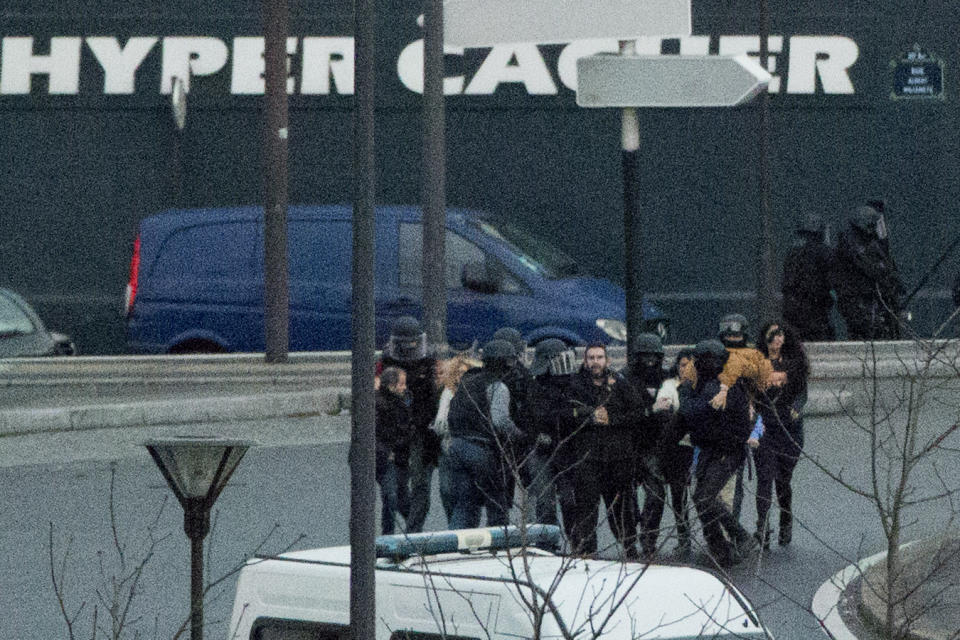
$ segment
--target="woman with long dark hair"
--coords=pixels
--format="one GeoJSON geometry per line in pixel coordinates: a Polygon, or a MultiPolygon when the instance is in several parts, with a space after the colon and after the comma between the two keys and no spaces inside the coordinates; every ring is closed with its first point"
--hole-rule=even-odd
{"type": "Polygon", "coordinates": [[[772,505],[772,494],[775,487],[780,512],[779,517],[778,544],[783,547],[792,541],[792,475],[803,448],[803,409],[807,399],[807,385],[809,374],[809,362],[797,332],[784,322],[770,322],[762,326],[756,346],[770,361],[774,370],[769,388],[757,399],[757,408],[763,419],[765,431],[754,454],[757,471],[756,509],[758,518],[755,536],[765,549],[770,546],[770,530],[768,522],[768,513],[772,505]]]}

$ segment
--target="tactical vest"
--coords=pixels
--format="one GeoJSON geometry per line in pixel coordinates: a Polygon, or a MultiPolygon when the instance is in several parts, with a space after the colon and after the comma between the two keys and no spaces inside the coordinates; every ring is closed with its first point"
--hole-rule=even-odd
{"type": "Polygon", "coordinates": [[[482,369],[474,369],[465,374],[451,402],[448,418],[450,434],[454,438],[461,438],[482,444],[492,445],[496,442],[490,416],[490,406],[486,391],[487,387],[496,380],[482,369]]]}

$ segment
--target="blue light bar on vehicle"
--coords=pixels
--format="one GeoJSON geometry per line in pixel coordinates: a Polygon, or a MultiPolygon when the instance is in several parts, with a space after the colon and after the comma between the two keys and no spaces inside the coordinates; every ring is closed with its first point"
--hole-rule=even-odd
{"type": "Polygon", "coordinates": [[[410,534],[391,535],[377,537],[375,543],[377,558],[389,558],[400,560],[414,556],[485,550],[495,550],[528,546],[556,552],[560,548],[562,541],[561,529],[555,525],[530,524],[523,529],[514,526],[481,528],[410,534]]]}

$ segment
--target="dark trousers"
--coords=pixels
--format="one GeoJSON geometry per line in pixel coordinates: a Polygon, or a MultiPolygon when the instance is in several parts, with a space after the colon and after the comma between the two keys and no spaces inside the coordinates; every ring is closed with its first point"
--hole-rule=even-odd
{"type": "Polygon", "coordinates": [[[423,437],[415,436],[410,444],[408,463],[406,467],[399,469],[398,483],[399,491],[399,510],[406,520],[406,533],[416,533],[422,531],[430,506],[432,477],[436,465],[430,453],[426,449],[427,445],[423,437]]]}
{"type": "Polygon", "coordinates": [[[727,565],[735,561],[735,549],[733,545],[739,545],[749,539],[749,534],[740,524],[720,498],[720,492],[743,462],[743,452],[729,453],[719,452],[701,448],[696,471],[696,485],[693,498],[701,524],[704,538],[712,555],[722,565],[727,565]]]}
{"type": "Polygon", "coordinates": [[[382,451],[378,448],[376,455],[375,475],[380,491],[382,507],[381,512],[381,530],[383,535],[391,535],[395,532],[396,518],[399,512],[398,475],[396,463],[390,458],[390,451],[382,451]]]}
{"type": "Polygon", "coordinates": [[[533,450],[522,459],[522,463],[519,467],[519,473],[526,495],[524,506],[528,508],[532,505],[536,523],[558,525],[557,510],[557,494],[554,484],[553,472],[551,467],[549,454],[533,450]]]}
{"type": "Polygon", "coordinates": [[[597,510],[602,498],[606,510],[608,523],[611,531],[622,546],[627,557],[636,557],[636,534],[637,526],[636,489],[634,465],[629,461],[599,461],[587,459],[577,470],[574,490],[574,506],[573,521],[569,534],[573,553],[579,554],[592,554],[597,552],[597,510]]]}
{"type": "MultiPolygon", "coordinates": [[[[668,488],[670,493],[670,502],[677,530],[678,541],[681,548],[690,548],[690,529],[687,502],[689,482],[687,473],[666,473],[661,460],[651,456],[645,459],[643,467],[638,474],[640,482],[644,490],[644,502],[639,517],[640,536],[641,547],[645,555],[655,554],[668,488]]],[[[686,469],[689,469],[689,462],[686,462],[686,469]]]]}
{"type": "Polygon", "coordinates": [[[772,506],[772,494],[775,489],[780,510],[780,528],[789,527],[792,523],[792,476],[801,452],[800,439],[782,441],[763,438],[754,455],[757,472],[757,492],[756,499],[757,521],[757,531],[764,535],[768,529],[768,513],[772,506]]]}

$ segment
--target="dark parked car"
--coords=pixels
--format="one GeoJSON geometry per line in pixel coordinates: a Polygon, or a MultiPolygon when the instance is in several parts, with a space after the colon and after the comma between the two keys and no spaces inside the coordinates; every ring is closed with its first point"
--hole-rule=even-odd
{"type": "Polygon", "coordinates": [[[9,357],[22,357],[56,355],[76,355],[77,350],[70,337],[54,332],[48,331],[39,316],[23,298],[9,289],[0,288],[0,358],[9,357]]]}

